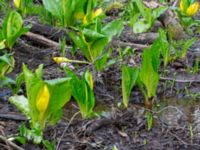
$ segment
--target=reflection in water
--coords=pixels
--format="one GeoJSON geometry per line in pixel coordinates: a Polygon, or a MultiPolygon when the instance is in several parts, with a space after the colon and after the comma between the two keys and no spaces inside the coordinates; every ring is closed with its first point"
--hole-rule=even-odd
{"type": "Polygon", "coordinates": [[[166,99],[168,100],[163,100],[159,102],[158,102],[160,106],[158,110],[161,120],[167,124],[172,127],[181,126],[181,122],[182,123],[192,124],[194,133],[196,132],[200,133],[200,110],[199,108],[200,104],[196,101],[188,99],[181,100],[179,99],[166,99]]]}

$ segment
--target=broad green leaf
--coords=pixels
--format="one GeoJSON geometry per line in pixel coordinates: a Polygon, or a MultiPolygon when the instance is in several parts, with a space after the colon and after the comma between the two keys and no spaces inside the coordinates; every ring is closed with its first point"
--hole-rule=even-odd
{"type": "Polygon", "coordinates": [[[36,124],[38,121],[38,117],[39,113],[36,107],[36,103],[37,95],[41,87],[44,86],[44,83],[42,79],[42,65],[40,65],[40,66],[35,72],[37,73],[33,74],[24,64],[23,66],[23,70],[25,82],[26,88],[27,97],[29,101],[29,106],[31,118],[33,127],[37,125],[36,124]]]}
{"type": "Polygon", "coordinates": [[[64,11],[60,8],[62,8],[62,0],[43,0],[43,4],[45,8],[46,9],[54,15],[60,17],[62,16],[62,11],[64,11]]]}
{"type": "Polygon", "coordinates": [[[166,66],[169,62],[171,58],[170,57],[170,45],[167,39],[166,32],[162,29],[160,27],[159,32],[159,36],[160,44],[162,55],[164,59],[164,65],[166,66]]]}
{"type": "Polygon", "coordinates": [[[138,77],[139,73],[139,69],[136,67],[132,68],[127,66],[122,66],[122,89],[123,99],[123,103],[125,107],[128,107],[129,97],[132,89],[138,77]]]}
{"type": "Polygon", "coordinates": [[[154,42],[151,47],[152,58],[152,62],[153,68],[155,72],[158,72],[159,67],[160,63],[160,44],[159,40],[158,40],[154,41],[154,42]]]}
{"type": "Polygon", "coordinates": [[[103,27],[102,31],[108,38],[109,36],[109,41],[111,41],[112,37],[116,35],[120,35],[122,31],[124,26],[123,24],[123,20],[119,19],[115,20],[109,23],[104,27],[103,27]]]}
{"type": "Polygon", "coordinates": [[[60,120],[63,114],[62,109],[58,110],[51,114],[49,118],[48,119],[49,124],[54,125],[60,120]]]}
{"type": "Polygon", "coordinates": [[[83,33],[85,37],[87,42],[95,41],[96,40],[101,38],[105,38],[106,36],[103,34],[99,33],[96,31],[90,29],[84,28],[83,33]]]}
{"type": "Polygon", "coordinates": [[[158,72],[155,71],[153,67],[152,60],[152,50],[148,49],[147,49],[143,52],[142,59],[142,64],[139,75],[140,77],[140,79],[145,86],[147,91],[147,94],[148,98],[154,97],[156,93],[157,87],[159,80],[159,76],[158,72]]]}
{"type": "Polygon", "coordinates": [[[65,70],[68,76],[72,78],[71,83],[73,86],[72,95],[78,104],[83,118],[87,118],[91,116],[93,114],[93,110],[95,102],[95,99],[93,91],[88,83],[88,80],[86,81],[83,74],[82,80],[81,78],[80,80],[75,73],[70,70],[69,70],[65,68],[65,70]]]}
{"type": "Polygon", "coordinates": [[[24,28],[23,25],[23,21],[21,16],[18,12],[14,11],[11,11],[11,12],[7,14],[3,22],[2,31],[2,36],[3,38],[6,42],[6,46],[8,46],[8,48],[12,49],[13,46],[16,41],[17,38],[23,34],[27,32],[28,32],[29,28],[24,28]]]}
{"type": "Polygon", "coordinates": [[[97,40],[95,40],[95,41],[91,43],[90,48],[90,53],[92,58],[92,62],[93,61],[99,56],[103,53],[102,52],[107,45],[108,43],[109,42],[107,37],[105,38],[101,38],[97,40]]]}
{"type": "Polygon", "coordinates": [[[71,93],[72,89],[70,82],[71,78],[57,78],[59,79],[49,80],[45,81],[45,82],[47,85],[51,96],[50,97],[49,104],[47,110],[48,114],[55,113],[59,110],[69,101],[71,97],[71,93]]]}
{"type": "Polygon", "coordinates": [[[133,0],[137,6],[141,14],[144,18],[146,21],[147,22],[151,22],[152,18],[152,14],[150,13],[152,13],[151,9],[145,6],[141,0],[133,0]]]}
{"type": "Polygon", "coordinates": [[[85,38],[79,33],[77,33],[77,34],[73,32],[69,32],[68,34],[72,40],[75,44],[77,46],[80,48],[86,58],[90,61],[91,61],[91,57],[88,45],[89,44],[85,42],[83,38],[85,38]]]}

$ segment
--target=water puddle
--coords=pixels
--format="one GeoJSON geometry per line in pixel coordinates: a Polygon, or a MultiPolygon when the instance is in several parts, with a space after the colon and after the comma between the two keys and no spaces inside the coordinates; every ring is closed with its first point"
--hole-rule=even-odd
{"type": "Polygon", "coordinates": [[[167,100],[163,100],[158,103],[159,107],[156,108],[158,113],[159,118],[166,124],[170,127],[183,127],[183,128],[187,126],[188,132],[190,129],[188,128],[191,128],[195,136],[200,137],[200,102],[196,100],[186,99],[165,99],[167,100]]]}

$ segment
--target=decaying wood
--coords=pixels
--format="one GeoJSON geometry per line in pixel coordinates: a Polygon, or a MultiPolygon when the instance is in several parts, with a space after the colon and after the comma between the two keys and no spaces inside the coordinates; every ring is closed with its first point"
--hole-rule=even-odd
{"type": "Polygon", "coordinates": [[[159,17],[159,21],[161,21],[161,22],[166,29],[166,30],[168,34],[169,35],[174,39],[176,40],[183,39],[187,36],[186,35],[182,26],[180,23],[178,18],[176,14],[175,14],[170,10],[165,11],[162,15],[161,13],[161,16],[159,17]]]}
{"type": "Polygon", "coordinates": [[[27,119],[25,116],[12,114],[4,114],[0,113],[0,118],[3,119],[13,120],[18,121],[26,121],[27,119]]]}
{"type": "Polygon", "coordinates": [[[131,33],[127,33],[121,38],[124,38],[130,42],[142,44],[150,44],[154,42],[156,38],[157,40],[158,36],[158,33],[149,32],[147,33],[143,33],[137,34],[130,32],[131,33]]]}
{"type": "Polygon", "coordinates": [[[27,33],[23,36],[25,36],[29,39],[33,40],[33,41],[46,46],[49,47],[59,47],[59,43],[56,42],[46,38],[44,36],[40,35],[30,32],[27,33]]]}

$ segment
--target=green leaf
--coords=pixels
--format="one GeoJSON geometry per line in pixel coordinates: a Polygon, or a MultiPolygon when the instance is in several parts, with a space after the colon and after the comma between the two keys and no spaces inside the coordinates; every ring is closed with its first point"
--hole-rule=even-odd
{"type": "Polygon", "coordinates": [[[5,44],[5,40],[4,40],[0,42],[0,50],[4,49],[6,47],[5,44]]]}
{"type": "Polygon", "coordinates": [[[63,114],[62,109],[61,109],[59,110],[58,110],[52,114],[51,114],[49,118],[48,117],[49,124],[54,125],[60,120],[63,114]]]}
{"type": "Polygon", "coordinates": [[[54,143],[50,142],[47,140],[42,140],[43,145],[44,145],[47,150],[55,150],[55,146],[54,143]]]}
{"type": "Polygon", "coordinates": [[[19,73],[21,74],[17,75],[15,83],[15,87],[12,88],[13,93],[16,94],[18,93],[21,87],[22,83],[24,80],[24,74],[23,73],[19,73]]]}
{"type": "Polygon", "coordinates": [[[21,16],[18,12],[14,11],[11,11],[11,12],[7,14],[3,22],[2,31],[2,36],[4,40],[5,38],[6,42],[6,47],[7,45],[9,49],[13,49],[12,48],[18,37],[27,32],[28,32],[29,28],[24,28],[23,25],[23,21],[21,16]]]}
{"type": "Polygon", "coordinates": [[[196,38],[192,38],[188,40],[187,40],[183,46],[182,53],[181,54],[181,58],[184,59],[186,55],[188,48],[190,47],[196,42],[196,38]]]}
{"type": "Polygon", "coordinates": [[[158,40],[154,41],[154,42],[151,47],[152,58],[152,62],[153,68],[155,72],[158,72],[159,67],[160,63],[160,44],[159,40],[158,40]]]}
{"type": "Polygon", "coordinates": [[[83,79],[79,79],[75,73],[70,70],[69,70],[65,68],[65,70],[68,76],[72,78],[71,84],[73,85],[72,95],[78,104],[83,118],[87,118],[91,116],[93,114],[93,110],[95,102],[95,99],[93,91],[91,88],[92,87],[88,85],[88,81],[86,79],[85,81],[84,74],[82,78],[83,79]]]}
{"type": "Polygon", "coordinates": [[[24,116],[25,114],[27,118],[31,118],[30,111],[29,107],[28,100],[26,97],[22,96],[13,96],[9,98],[9,102],[13,104],[23,113],[24,113],[24,116]]]}
{"type": "Polygon", "coordinates": [[[107,37],[105,38],[101,38],[96,40],[91,43],[90,44],[90,53],[92,61],[94,61],[97,57],[101,55],[104,49],[108,43],[109,42],[107,37]]]}
{"type": "Polygon", "coordinates": [[[44,84],[44,81],[42,79],[42,69],[43,65],[40,65],[38,69],[34,72],[36,73],[34,75],[23,63],[23,70],[25,82],[26,87],[26,91],[27,97],[29,101],[29,107],[31,118],[33,128],[34,127],[36,126],[38,121],[39,113],[36,107],[36,102],[38,93],[42,86],[43,88],[44,84]]]}
{"type": "Polygon", "coordinates": [[[45,82],[47,85],[51,96],[50,97],[49,104],[47,109],[47,113],[50,114],[54,115],[54,113],[56,113],[69,101],[71,97],[71,93],[72,89],[70,82],[71,78],[59,78],[57,79],[45,81],[45,82]]]}
{"type": "Polygon", "coordinates": [[[139,69],[136,67],[132,68],[127,66],[122,66],[122,89],[123,99],[123,103],[125,107],[128,107],[129,97],[132,89],[138,77],[139,73],[139,69]]]}
{"type": "Polygon", "coordinates": [[[77,33],[77,34],[73,32],[69,32],[68,34],[72,40],[75,44],[77,46],[80,48],[86,58],[90,61],[91,61],[91,58],[88,45],[87,44],[83,39],[81,34],[79,33],[77,33]]]}
{"type": "Polygon", "coordinates": [[[161,6],[159,7],[154,9],[152,14],[153,16],[153,18],[154,20],[158,18],[159,16],[160,18],[160,15],[164,13],[168,8],[167,6],[161,6]]]}
{"type": "Polygon", "coordinates": [[[146,31],[151,27],[151,23],[145,23],[145,21],[143,20],[139,21],[137,21],[133,26],[133,32],[136,33],[141,33],[146,31]]]}
{"type": "Polygon", "coordinates": [[[154,97],[156,93],[157,86],[159,81],[159,76],[158,72],[155,71],[152,62],[153,64],[152,57],[152,50],[148,49],[147,49],[143,52],[142,59],[142,64],[139,75],[140,77],[140,79],[145,86],[147,91],[147,94],[148,98],[154,97]]]}
{"type": "Polygon", "coordinates": [[[87,42],[89,42],[94,41],[98,39],[104,38],[107,36],[105,35],[97,32],[97,31],[85,28],[84,27],[83,33],[85,37],[87,42]]]}
{"type": "Polygon", "coordinates": [[[0,78],[5,76],[5,75],[9,73],[13,70],[15,62],[15,61],[12,55],[10,54],[5,54],[1,56],[0,57],[0,78]]]}
{"type": "Polygon", "coordinates": [[[96,70],[101,71],[105,68],[108,67],[107,60],[108,62],[108,58],[109,58],[112,51],[112,49],[111,49],[107,52],[103,52],[101,56],[94,62],[95,68],[96,70]]]}
{"type": "Polygon", "coordinates": [[[116,19],[118,20],[115,20],[109,23],[104,27],[103,27],[102,31],[109,39],[110,42],[112,38],[112,37],[116,35],[120,35],[124,27],[123,22],[124,21],[120,19],[116,19]]]}
{"type": "MultiPolygon", "coordinates": [[[[91,4],[86,0],[58,0],[43,0],[43,2],[45,9],[49,11],[52,14],[57,17],[60,21],[61,26],[65,27],[70,26],[72,26],[75,22],[76,21],[81,19],[86,15],[87,7],[91,4]]],[[[93,9],[93,8],[94,7],[90,8],[93,9]]]]}
{"type": "Polygon", "coordinates": [[[150,131],[151,127],[152,129],[153,121],[153,116],[151,112],[148,112],[147,115],[147,121],[148,129],[146,130],[150,131]]]}
{"type": "Polygon", "coordinates": [[[162,29],[160,27],[159,32],[159,36],[160,44],[162,55],[164,59],[164,66],[166,66],[169,62],[171,58],[170,57],[170,45],[167,39],[166,32],[162,29]]]}

